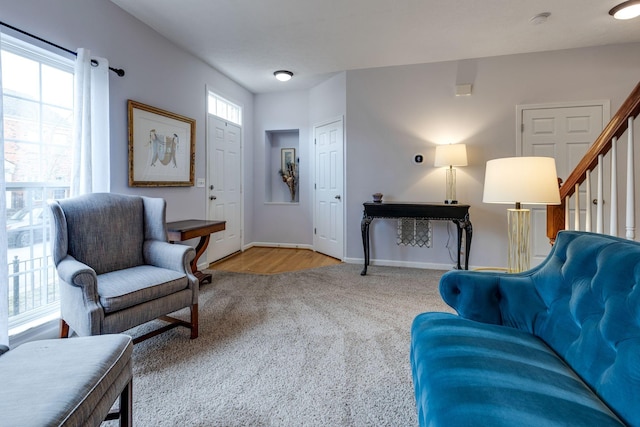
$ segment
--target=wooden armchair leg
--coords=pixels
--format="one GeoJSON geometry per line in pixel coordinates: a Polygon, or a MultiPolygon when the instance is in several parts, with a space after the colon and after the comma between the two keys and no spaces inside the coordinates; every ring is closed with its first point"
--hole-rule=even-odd
{"type": "Polygon", "coordinates": [[[191,334],[190,339],[194,339],[198,337],[198,304],[193,304],[191,307],[191,334]]]}
{"type": "Polygon", "coordinates": [[[69,325],[62,319],[60,319],[60,338],[68,338],[69,332],[69,325]]]}

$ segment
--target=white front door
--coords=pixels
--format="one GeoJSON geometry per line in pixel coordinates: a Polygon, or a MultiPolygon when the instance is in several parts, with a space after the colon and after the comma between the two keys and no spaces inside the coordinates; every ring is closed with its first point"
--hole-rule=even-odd
{"type": "Polygon", "coordinates": [[[208,177],[207,182],[208,220],[226,220],[226,230],[212,234],[207,253],[207,262],[211,263],[240,250],[241,245],[241,128],[237,125],[226,121],[214,115],[208,115],[207,132],[208,157],[207,170],[208,177]]]}
{"type": "Polygon", "coordinates": [[[314,128],[315,152],[315,166],[314,225],[314,246],[315,250],[338,259],[342,260],[344,256],[344,198],[343,183],[344,179],[343,152],[344,143],[343,138],[343,119],[337,120],[314,128]]]}
{"type": "MultiPolygon", "coordinates": [[[[608,101],[599,101],[582,105],[542,106],[524,106],[519,108],[520,113],[521,144],[518,151],[521,156],[542,156],[555,158],[558,176],[564,181],[577,165],[591,145],[597,138],[602,130],[609,113],[608,101]]],[[[526,206],[531,208],[531,267],[536,266],[545,259],[551,248],[546,232],[546,206],[526,206]]],[[[581,215],[584,223],[585,208],[592,202],[585,200],[584,194],[581,194],[581,215]]]]}

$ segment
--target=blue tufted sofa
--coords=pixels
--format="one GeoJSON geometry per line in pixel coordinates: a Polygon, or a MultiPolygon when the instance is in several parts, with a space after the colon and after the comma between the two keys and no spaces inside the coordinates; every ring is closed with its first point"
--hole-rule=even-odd
{"type": "Polygon", "coordinates": [[[527,272],[516,274],[464,271],[452,271],[443,275],[440,284],[441,296],[459,313],[422,313],[414,319],[411,332],[411,360],[419,422],[421,426],[599,426],[640,426],[640,244],[616,237],[575,231],[564,231],[559,234],[550,254],[542,264],[527,272]]]}

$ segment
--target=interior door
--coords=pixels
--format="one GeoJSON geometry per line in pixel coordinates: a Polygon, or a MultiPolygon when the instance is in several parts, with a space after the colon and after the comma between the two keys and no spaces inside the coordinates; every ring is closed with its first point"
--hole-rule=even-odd
{"type": "Polygon", "coordinates": [[[344,143],[343,136],[343,120],[339,119],[314,128],[315,152],[315,164],[314,221],[314,244],[315,250],[338,259],[342,260],[344,256],[344,204],[343,183],[344,179],[343,152],[344,143]]]}
{"type": "MultiPolygon", "coordinates": [[[[603,103],[554,107],[535,106],[521,108],[521,146],[520,153],[524,156],[542,156],[555,158],[558,176],[564,181],[582,158],[586,152],[602,131],[606,113],[608,116],[608,106],[603,103]]],[[[531,267],[536,266],[545,259],[551,248],[549,241],[546,235],[546,206],[528,206],[531,210],[531,267]]],[[[591,207],[591,201],[586,201],[584,192],[581,187],[580,201],[581,224],[584,224],[584,219],[587,206],[591,207]]]]}
{"type": "Polygon", "coordinates": [[[207,172],[208,178],[207,182],[208,220],[226,220],[226,230],[212,234],[207,251],[207,262],[211,263],[241,250],[241,128],[237,125],[226,121],[214,115],[208,115],[207,132],[208,155],[207,172]]]}

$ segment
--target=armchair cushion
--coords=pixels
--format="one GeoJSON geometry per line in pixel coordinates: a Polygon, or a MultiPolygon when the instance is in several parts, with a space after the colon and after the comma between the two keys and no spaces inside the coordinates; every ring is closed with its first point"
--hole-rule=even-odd
{"type": "Polygon", "coordinates": [[[100,275],[97,279],[98,292],[100,303],[104,309],[105,313],[110,313],[173,294],[188,287],[189,283],[185,275],[173,270],[146,265],[142,265],[124,270],[118,270],[100,275]]]}

